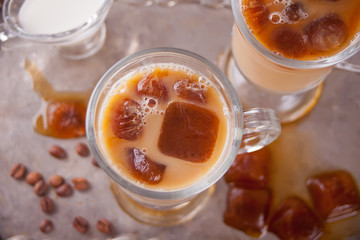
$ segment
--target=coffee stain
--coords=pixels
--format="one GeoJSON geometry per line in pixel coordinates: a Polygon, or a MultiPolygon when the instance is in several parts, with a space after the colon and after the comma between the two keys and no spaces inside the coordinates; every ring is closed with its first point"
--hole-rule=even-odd
{"type": "MultiPolygon", "coordinates": [[[[92,88],[88,90],[79,92],[62,91],[58,91],[50,84],[48,80],[33,61],[25,58],[25,68],[32,78],[34,91],[42,98],[42,103],[40,108],[38,112],[34,118],[34,130],[38,133],[43,135],[50,136],[57,138],[70,138],[84,136],[85,134],[85,130],[83,133],[71,134],[67,134],[65,135],[61,133],[62,129],[55,131],[49,126],[49,122],[48,109],[51,104],[56,103],[75,104],[81,108],[86,109],[92,90],[92,88]]],[[[61,113],[63,118],[72,117],[74,118],[74,113],[70,113],[61,113]]],[[[59,125],[65,125],[68,123],[61,123],[60,121],[59,125]]],[[[85,120],[83,119],[83,123],[85,129],[85,120]]],[[[70,121],[70,124],[74,123],[70,121]]],[[[62,121],[61,119],[58,120],[62,121]]]]}

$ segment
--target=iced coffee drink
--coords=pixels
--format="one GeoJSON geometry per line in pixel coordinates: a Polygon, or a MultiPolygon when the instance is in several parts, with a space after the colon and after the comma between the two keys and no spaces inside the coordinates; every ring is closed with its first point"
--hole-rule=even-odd
{"type": "Polygon", "coordinates": [[[225,144],[228,128],[227,110],[224,106],[224,101],[209,80],[190,69],[182,66],[172,64],[162,65],[153,64],[137,70],[119,80],[111,90],[105,100],[100,113],[100,135],[104,149],[110,160],[110,164],[122,175],[134,182],[145,187],[166,190],[172,190],[179,189],[192,184],[204,176],[214,165],[220,157],[225,144]]]}
{"type": "MultiPolygon", "coordinates": [[[[284,93],[297,92],[314,87],[329,74],[333,65],[340,60],[332,58],[357,41],[359,37],[360,19],[360,2],[356,0],[239,0],[233,8],[237,24],[233,31],[232,44],[232,53],[239,68],[247,79],[264,89],[284,93]],[[242,21],[246,24],[246,30],[238,23],[242,21]]],[[[355,54],[352,50],[348,55],[355,54]]]]}
{"type": "Polygon", "coordinates": [[[203,207],[213,191],[215,183],[221,178],[231,165],[239,151],[244,152],[254,151],[270,143],[278,137],[281,129],[279,121],[273,110],[259,108],[244,112],[236,92],[228,79],[215,65],[198,55],[184,50],[171,48],[159,48],[141,51],[119,61],[106,72],[95,88],[89,102],[86,120],[86,131],[92,153],[100,165],[111,178],[111,189],[121,208],[131,216],[140,221],[148,224],[164,226],[179,224],[190,219],[203,207]],[[241,140],[244,144],[240,148],[241,140]]]}

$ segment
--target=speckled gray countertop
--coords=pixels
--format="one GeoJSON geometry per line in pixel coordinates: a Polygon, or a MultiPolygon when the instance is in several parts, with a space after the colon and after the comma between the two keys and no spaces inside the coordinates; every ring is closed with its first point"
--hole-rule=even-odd
{"type": "MultiPolygon", "coordinates": [[[[0,237],[4,239],[20,234],[36,239],[106,239],[107,237],[96,230],[96,220],[103,217],[111,220],[116,230],[112,237],[129,234],[137,239],[252,239],[241,232],[225,225],[222,221],[227,188],[223,180],[217,183],[215,192],[206,206],[193,220],[179,226],[169,227],[152,227],[137,222],[125,214],[118,206],[111,192],[108,178],[104,172],[91,164],[91,157],[84,158],[77,155],[74,148],[77,142],[86,142],[86,138],[62,140],[40,135],[33,131],[33,119],[41,105],[41,98],[34,92],[31,78],[24,68],[25,58],[32,60],[54,87],[60,91],[79,91],[91,89],[106,70],[121,58],[142,49],[165,46],[183,48],[199,54],[215,62],[217,57],[229,45],[233,19],[230,9],[213,9],[194,4],[180,4],[171,8],[155,6],[144,8],[134,7],[115,2],[106,21],[107,27],[107,37],[104,48],[90,59],[75,61],[67,60],[58,55],[53,48],[36,45],[31,45],[9,51],[0,51],[0,198],[0,237]],[[89,180],[91,187],[87,192],[76,192],[68,198],[58,198],[52,188],[48,195],[55,200],[56,210],[53,214],[47,215],[40,210],[39,201],[32,188],[24,181],[15,180],[8,175],[11,168],[18,161],[27,166],[28,170],[41,172],[46,180],[55,173],[62,175],[69,182],[73,177],[82,176],[89,180]],[[72,218],[82,214],[90,223],[90,231],[83,235],[75,231],[72,225],[72,218]],[[48,148],[54,144],[62,145],[67,151],[69,156],[64,160],[57,160],[48,155],[48,148]],[[43,218],[50,218],[54,224],[54,230],[49,234],[44,234],[39,231],[39,224],[43,218]]],[[[360,75],[339,70],[334,70],[325,82],[323,93],[317,105],[311,113],[295,123],[284,125],[281,137],[272,144],[271,185],[274,196],[273,207],[284,197],[295,194],[309,201],[305,185],[306,178],[312,174],[331,169],[344,169],[350,171],[359,185],[360,181],[360,75]]],[[[326,239],[360,239],[360,215],[329,225],[326,229],[326,239]]],[[[273,234],[267,234],[263,239],[277,239],[273,234]]],[[[360,55],[354,59],[360,61],[360,55]]]]}

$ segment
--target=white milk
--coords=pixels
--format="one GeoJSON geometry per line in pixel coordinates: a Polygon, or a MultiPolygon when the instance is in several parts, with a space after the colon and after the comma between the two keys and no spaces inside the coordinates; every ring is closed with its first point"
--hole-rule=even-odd
{"type": "Polygon", "coordinates": [[[19,11],[19,21],[24,30],[33,34],[53,34],[63,32],[80,26],[87,21],[87,19],[99,9],[105,0],[25,0],[19,11]]]}

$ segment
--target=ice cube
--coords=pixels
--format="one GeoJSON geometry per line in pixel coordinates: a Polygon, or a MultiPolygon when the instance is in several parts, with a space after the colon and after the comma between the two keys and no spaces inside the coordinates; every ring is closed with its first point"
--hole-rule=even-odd
{"type": "Polygon", "coordinates": [[[320,174],[309,178],[307,182],[307,186],[308,188],[315,206],[315,207],[324,220],[334,220],[345,217],[352,214],[359,212],[360,208],[360,199],[358,190],[354,181],[351,175],[347,171],[341,170],[320,174]]]}
{"type": "Polygon", "coordinates": [[[289,20],[291,22],[296,22],[298,21],[306,18],[308,14],[305,12],[304,11],[301,3],[300,2],[296,2],[289,5],[284,8],[283,11],[284,16],[286,16],[287,20],[289,20]]]}
{"type": "Polygon", "coordinates": [[[117,137],[128,140],[135,140],[141,135],[143,128],[142,121],[140,115],[141,107],[136,101],[126,98],[122,99],[115,105],[111,115],[111,125],[113,132],[117,137]]]}
{"type": "Polygon", "coordinates": [[[230,183],[227,198],[227,204],[226,209],[224,213],[224,222],[228,225],[237,229],[241,230],[250,235],[256,237],[260,236],[265,230],[265,228],[271,203],[271,194],[270,190],[266,189],[250,189],[242,188],[238,187],[230,183]]]}
{"type": "Polygon", "coordinates": [[[311,22],[304,28],[310,45],[312,48],[318,51],[329,51],[333,50],[338,49],[345,40],[347,33],[347,29],[346,25],[342,19],[338,15],[334,14],[329,14],[311,22]]]}
{"type": "Polygon", "coordinates": [[[138,180],[145,183],[152,184],[156,184],[160,182],[165,171],[166,167],[165,165],[157,163],[153,161],[143,153],[139,150],[135,148],[127,148],[127,157],[129,168],[133,177],[138,180]]]}
{"type": "Polygon", "coordinates": [[[174,90],[175,94],[185,99],[190,100],[197,102],[204,103],[206,102],[206,89],[202,88],[200,83],[190,79],[181,79],[177,81],[176,81],[174,85],[174,90]]]}
{"type": "Polygon", "coordinates": [[[78,102],[64,101],[58,101],[60,102],[54,101],[56,102],[50,102],[47,107],[47,122],[49,131],[54,137],[65,138],[69,138],[83,136],[85,135],[85,123],[86,105],[78,102]]]}
{"type": "Polygon", "coordinates": [[[163,154],[191,162],[206,162],[211,156],[216,142],[219,123],[219,119],[215,113],[205,108],[193,104],[182,102],[173,102],[168,105],[166,110],[162,126],[158,143],[158,147],[163,154]]]}
{"type": "Polygon", "coordinates": [[[270,23],[269,18],[269,10],[267,6],[265,4],[263,0],[244,0],[243,2],[242,0],[243,15],[247,24],[252,31],[256,33],[257,33],[264,29],[270,23]]]}
{"type": "Polygon", "coordinates": [[[158,69],[156,69],[156,70],[147,74],[138,82],[137,87],[137,94],[152,97],[159,100],[164,101],[168,99],[168,91],[166,86],[163,81],[163,79],[168,73],[168,71],[162,71],[158,69]]]}
{"type": "Polygon", "coordinates": [[[289,197],[282,202],[277,209],[273,215],[270,220],[269,226],[269,230],[277,235],[281,239],[300,239],[307,240],[318,239],[322,234],[323,224],[319,217],[311,210],[303,200],[297,197],[289,197]]]}
{"type": "Polygon", "coordinates": [[[307,50],[306,44],[301,33],[286,26],[285,26],[277,28],[273,31],[271,37],[274,48],[277,52],[279,52],[282,56],[290,58],[299,58],[305,55],[307,50]]]}
{"type": "Polygon", "coordinates": [[[269,173],[270,153],[269,149],[265,146],[264,148],[254,152],[250,153],[246,153],[237,155],[233,163],[225,175],[225,179],[227,183],[234,182],[238,186],[246,187],[250,188],[255,187],[264,187],[268,184],[269,180],[269,173]]]}

